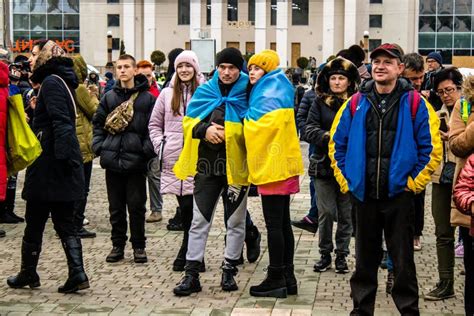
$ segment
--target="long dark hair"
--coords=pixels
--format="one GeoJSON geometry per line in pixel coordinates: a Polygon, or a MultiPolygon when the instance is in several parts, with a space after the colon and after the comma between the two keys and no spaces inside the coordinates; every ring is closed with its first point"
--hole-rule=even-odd
{"type": "MultiPolygon", "coordinates": [[[[171,102],[171,106],[173,113],[174,117],[180,115],[181,101],[183,98],[183,82],[179,77],[179,76],[176,71],[175,76],[175,78],[173,84],[173,94],[171,102]]],[[[199,74],[194,69],[194,74],[192,79],[190,81],[190,88],[191,94],[192,96],[199,85],[199,81],[198,78],[199,74]]],[[[183,115],[185,114],[184,112],[183,115]]]]}

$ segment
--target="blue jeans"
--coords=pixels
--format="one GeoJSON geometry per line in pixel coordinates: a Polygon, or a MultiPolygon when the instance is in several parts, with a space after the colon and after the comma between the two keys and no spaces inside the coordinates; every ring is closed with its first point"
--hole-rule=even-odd
{"type": "MultiPolygon", "coordinates": [[[[314,219],[318,219],[318,215],[317,200],[315,186],[315,182],[314,184],[315,179],[314,177],[310,177],[310,187],[311,205],[310,209],[308,213],[308,216],[314,219]]],[[[315,145],[311,144],[310,143],[308,157],[309,157],[314,153],[315,149],[315,145]]]]}

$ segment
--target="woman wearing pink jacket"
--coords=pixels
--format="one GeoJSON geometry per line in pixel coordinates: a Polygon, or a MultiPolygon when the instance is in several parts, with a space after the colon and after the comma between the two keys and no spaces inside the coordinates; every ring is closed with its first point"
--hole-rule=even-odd
{"type": "Polygon", "coordinates": [[[193,209],[193,197],[194,179],[190,177],[183,181],[177,178],[172,170],[180,155],[183,145],[184,140],[182,122],[186,112],[187,105],[196,89],[204,80],[200,73],[199,63],[196,54],[191,51],[184,51],[179,54],[174,63],[176,71],[168,87],[162,90],[157,100],[150,119],[149,127],[150,137],[159,161],[153,168],[159,168],[161,171],[161,194],[172,194],[176,195],[182,214],[182,219],[184,231],[183,240],[176,259],[173,264],[173,271],[184,271],[188,240],[188,235],[192,219],[193,209]]]}

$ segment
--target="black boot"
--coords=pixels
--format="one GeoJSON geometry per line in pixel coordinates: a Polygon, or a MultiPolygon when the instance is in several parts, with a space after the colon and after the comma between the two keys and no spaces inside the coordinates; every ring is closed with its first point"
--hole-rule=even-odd
{"type": "Polygon", "coordinates": [[[197,261],[187,261],[185,268],[185,275],[178,285],[173,290],[174,294],[178,296],[188,296],[193,293],[196,293],[202,291],[202,288],[200,284],[199,277],[199,271],[201,263],[197,261]]]}
{"type": "Polygon", "coordinates": [[[298,295],[297,280],[294,274],[294,265],[290,264],[292,265],[289,265],[285,266],[284,271],[284,275],[286,284],[287,292],[288,295],[298,295]]]}
{"type": "Polygon", "coordinates": [[[36,271],[37,266],[41,250],[41,246],[37,244],[33,243],[29,243],[23,240],[22,245],[22,251],[21,249],[22,257],[21,268],[20,273],[7,279],[7,284],[12,288],[21,288],[27,286],[31,288],[39,287],[41,285],[39,276],[36,271]]]}
{"type": "Polygon", "coordinates": [[[237,267],[233,264],[226,260],[224,260],[221,267],[222,271],[221,286],[223,291],[234,291],[238,290],[238,287],[236,282],[234,278],[238,271],[237,267]]]}
{"type": "Polygon", "coordinates": [[[286,283],[284,275],[283,267],[276,267],[268,266],[267,275],[265,279],[259,285],[250,287],[250,295],[257,297],[264,297],[287,298],[287,290],[286,283]]]}
{"type": "Polygon", "coordinates": [[[4,230],[0,229],[0,238],[2,238],[6,236],[6,232],[4,230]]]}
{"type": "Polygon", "coordinates": [[[15,187],[11,188],[7,188],[6,192],[5,207],[5,212],[11,217],[19,222],[24,222],[24,218],[23,218],[19,216],[14,213],[15,202],[16,190],[16,184],[15,187]]]}
{"type": "Polygon", "coordinates": [[[450,279],[442,279],[437,283],[435,288],[427,294],[424,297],[425,300],[432,301],[442,300],[454,297],[455,296],[454,287],[454,281],[450,279]]]}
{"type": "Polygon", "coordinates": [[[251,263],[255,262],[255,261],[259,258],[261,249],[260,250],[261,235],[256,226],[253,225],[246,229],[246,233],[245,242],[247,250],[246,254],[247,256],[247,260],[251,263]]]}
{"type": "Polygon", "coordinates": [[[184,229],[182,224],[182,220],[181,211],[180,207],[177,207],[176,210],[175,216],[168,221],[167,230],[172,231],[183,231],[184,229]]]}
{"type": "Polygon", "coordinates": [[[87,275],[85,273],[83,264],[82,247],[81,242],[79,238],[74,236],[70,236],[61,241],[67,258],[68,263],[69,275],[67,280],[64,285],[59,287],[58,290],[59,293],[72,293],[81,290],[86,289],[90,287],[87,275]]]}

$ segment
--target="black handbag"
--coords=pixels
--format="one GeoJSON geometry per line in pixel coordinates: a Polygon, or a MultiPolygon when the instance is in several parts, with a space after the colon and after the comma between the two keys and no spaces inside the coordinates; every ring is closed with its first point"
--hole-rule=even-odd
{"type": "Polygon", "coordinates": [[[439,181],[440,184],[453,184],[454,179],[454,175],[456,166],[456,163],[447,161],[449,162],[447,162],[445,163],[442,170],[439,181]]]}

